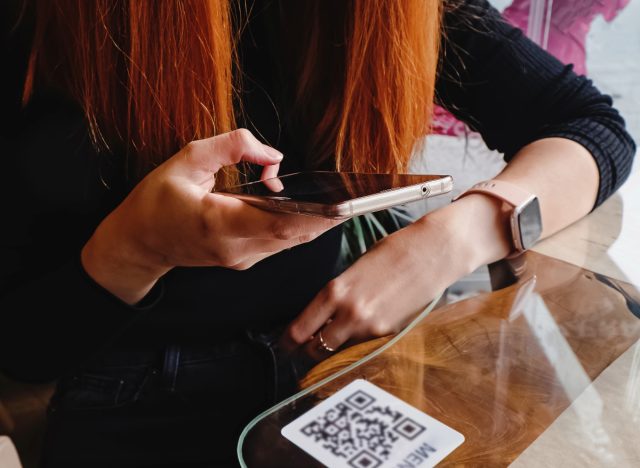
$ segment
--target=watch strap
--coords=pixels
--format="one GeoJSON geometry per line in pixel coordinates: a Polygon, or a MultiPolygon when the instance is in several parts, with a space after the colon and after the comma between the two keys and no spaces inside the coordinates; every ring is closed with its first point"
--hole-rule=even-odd
{"type": "Polygon", "coordinates": [[[455,201],[467,195],[475,193],[480,193],[489,195],[499,199],[515,207],[521,206],[534,197],[532,194],[522,189],[511,183],[495,179],[482,182],[476,184],[466,191],[454,198],[455,201]]]}

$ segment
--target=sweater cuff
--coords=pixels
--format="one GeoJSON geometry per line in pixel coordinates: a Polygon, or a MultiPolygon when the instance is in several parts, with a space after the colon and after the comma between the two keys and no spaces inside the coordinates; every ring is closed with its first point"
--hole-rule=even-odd
{"type": "Polygon", "coordinates": [[[49,381],[80,367],[116,340],[134,323],[161,304],[164,290],[163,282],[159,281],[137,305],[129,305],[115,296],[98,284],[87,274],[82,266],[79,253],[54,271],[25,285],[2,298],[3,326],[11,333],[4,334],[0,340],[0,369],[17,379],[31,381],[49,381]]]}
{"type": "Polygon", "coordinates": [[[75,265],[84,280],[89,284],[91,288],[108,301],[112,301],[119,306],[131,309],[132,312],[141,312],[153,309],[161,302],[164,296],[165,287],[163,278],[160,278],[146,295],[139,301],[133,305],[126,303],[96,282],[86,271],[82,265],[80,251],[75,258],[75,265]]]}

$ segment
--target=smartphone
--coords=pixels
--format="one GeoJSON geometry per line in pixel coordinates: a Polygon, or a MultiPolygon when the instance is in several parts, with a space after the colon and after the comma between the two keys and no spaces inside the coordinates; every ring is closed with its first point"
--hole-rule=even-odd
{"type": "Polygon", "coordinates": [[[453,186],[452,176],[444,175],[355,173],[346,172],[312,171],[295,173],[261,181],[216,189],[216,193],[235,197],[253,205],[267,210],[310,215],[338,219],[343,219],[372,212],[450,192],[453,186]]]}

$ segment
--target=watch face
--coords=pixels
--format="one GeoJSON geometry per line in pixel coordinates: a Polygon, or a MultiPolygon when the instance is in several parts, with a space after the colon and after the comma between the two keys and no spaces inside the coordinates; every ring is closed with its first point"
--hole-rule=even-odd
{"type": "Polygon", "coordinates": [[[523,207],[518,217],[519,223],[520,233],[523,249],[529,249],[539,239],[542,231],[542,225],[539,202],[536,196],[523,207]]]}

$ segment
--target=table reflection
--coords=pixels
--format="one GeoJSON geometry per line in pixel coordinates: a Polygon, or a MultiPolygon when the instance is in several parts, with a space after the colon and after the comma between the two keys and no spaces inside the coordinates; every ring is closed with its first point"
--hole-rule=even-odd
{"type": "MultiPolygon", "coordinates": [[[[533,252],[529,252],[518,261],[491,268],[492,276],[512,277],[515,283],[498,290],[439,307],[398,342],[367,362],[260,419],[241,443],[241,453],[248,466],[318,466],[317,462],[281,436],[280,429],[307,410],[356,378],[365,378],[465,435],[466,441],[444,460],[443,464],[472,464],[507,465],[523,454],[519,462],[527,465],[525,450],[571,405],[575,421],[567,423],[578,427],[587,446],[582,448],[585,456],[602,464],[611,462],[611,437],[604,419],[606,408],[594,380],[640,338],[640,321],[633,313],[638,311],[640,293],[630,285],[533,252]]],[[[317,366],[301,383],[307,387],[340,370],[389,341],[386,337],[348,349],[317,366]]],[[[627,413],[627,419],[637,418],[639,352],[634,352],[627,369],[619,378],[625,401],[636,409],[627,413]]],[[[536,454],[529,458],[540,466],[541,458],[536,454]]]]}

